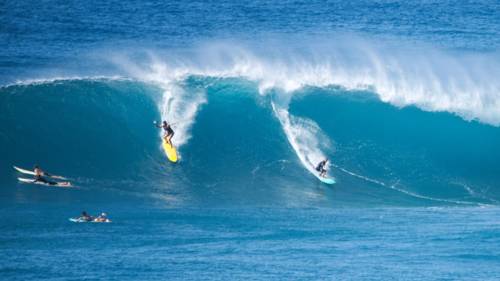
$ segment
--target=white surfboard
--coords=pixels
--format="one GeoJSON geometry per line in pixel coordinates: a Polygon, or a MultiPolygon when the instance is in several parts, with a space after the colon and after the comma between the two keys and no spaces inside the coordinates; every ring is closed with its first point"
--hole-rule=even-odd
{"type": "Polygon", "coordinates": [[[18,177],[18,180],[21,182],[26,183],[43,185],[48,186],[65,187],[72,187],[71,183],[69,182],[58,182],[58,183],[54,185],[50,185],[50,184],[37,181],[33,180],[35,179],[22,178],[18,177]]]}
{"type": "Polygon", "coordinates": [[[95,219],[90,221],[85,220],[80,218],[69,218],[69,221],[77,223],[88,223],[86,222],[91,223],[111,223],[111,220],[107,219],[104,221],[96,221],[95,219]]]}
{"type": "Polygon", "coordinates": [[[35,180],[33,179],[22,178],[18,178],[18,179],[20,182],[29,183],[35,183],[35,180]]]}
{"type": "Polygon", "coordinates": [[[23,169],[16,166],[13,166],[14,169],[21,173],[30,175],[34,175],[36,174],[32,171],[23,169]]]}
{"type": "MultiPolygon", "coordinates": [[[[16,166],[13,166],[14,169],[19,172],[24,174],[31,175],[35,175],[34,171],[23,169],[16,166]]],[[[67,178],[61,176],[53,175],[48,175],[50,176],[46,176],[56,179],[67,180],[67,178]]]]}

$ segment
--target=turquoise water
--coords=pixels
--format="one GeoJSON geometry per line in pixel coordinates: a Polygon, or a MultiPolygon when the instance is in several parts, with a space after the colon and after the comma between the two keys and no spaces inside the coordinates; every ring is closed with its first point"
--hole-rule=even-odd
{"type": "Polygon", "coordinates": [[[500,171],[496,163],[500,156],[500,132],[497,127],[477,122],[467,122],[451,114],[424,112],[413,107],[399,109],[378,101],[373,94],[336,88],[326,89],[308,88],[297,90],[288,107],[289,118],[283,122],[273,108],[276,92],[262,97],[255,84],[239,79],[188,78],[177,90],[187,102],[199,95],[204,96],[194,118],[179,123],[180,140],[187,139],[178,149],[182,160],[177,166],[169,164],[161,151],[158,134],[151,121],[162,118],[157,104],[162,102],[163,89],[141,82],[103,79],[99,80],[66,80],[4,87],[1,91],[3,147],[2,180],[9,188],[3,189],[4,198],[10,198],[19,193],[29,197],[38,193],[44,199],[46,190],[38,188],[19,188],[11,166],[31,167],[34,161],[42,161],[43,165],[73,179],[82,191],[73,193],[62,191],[71,201],[110,189],[99,196],[106,197],[124,193],[141,198],[148,197],[168,206],[277,206],[333,207],[338,206],[497,206],[500,195],[496,185],[500,180],[500,171]],[[339,183],[332,187],[323,186],[309,170],[314,163],[300,161],[300,157],[309,156],[303,149],[313,154],[318,152],[333,159],[331,174],[339,183]],[[302,142],[299,151],[290,144],[295,141],[302,142]],[[45,125],[33,127],[33,120],[45,125]]]}
{"type": "Polygon", "coordinates": [[[165,280],[288,279],[303,280],[497,280],[500,275],[498,207],[500,200],[500,104],[499,1],[456,2],[338,1],[279,2],[254,1],[240,4],[227,1],[160,3],[50,1],[38,3],[6,1],[0,20],[0,214],[0,275],[2,280],[165,280]],[[36,164],[51,172],[69,177],[75,189],[59,189],[18,183],[12,165],[29,168],[36,164]],[[173,122],[180,162],[169,164],[160,148],[160,133],[152,123],[163,118],[173,122]],[[85,210],[92,214],[108,212],[113,224],[74,224],[67,220],[85,210]],[[312,168],[325,157],[332,159],[328,174],[338,182],[332,186],[321,184],[312,168]]]}

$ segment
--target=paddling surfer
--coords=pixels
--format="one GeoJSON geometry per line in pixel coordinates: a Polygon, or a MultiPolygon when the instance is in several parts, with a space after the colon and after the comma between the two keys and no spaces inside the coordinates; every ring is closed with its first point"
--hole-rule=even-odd
{"type": "Polygon", "coordinates": [[[82,213],[80,217],[77,219],[89,222],[94,220],[94,218],[92,216],[88,215],[86,211],[82,211],[82,213]]]}
{"type": "Polygon", "coordinates": [[[35,177],[34,181],[37,182],[39,182],[50,185],[57,185],[58,183],[56,182],[47,180],[45,177],[50,177],[50,174],[49,174],[45,172],[37,165],[35,165],[34,169],[35,177]]]}

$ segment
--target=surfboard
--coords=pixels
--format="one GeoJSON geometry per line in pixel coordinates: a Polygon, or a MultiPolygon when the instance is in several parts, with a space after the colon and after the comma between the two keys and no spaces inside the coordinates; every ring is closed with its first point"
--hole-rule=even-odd
{"type": "MultiPolygon", "coordinates": [[[[16,166],[13,166],[14,169],[19,172],[25,174],[29,175],[33,175],[34,177],[35,173],[33,171],[20,168],[16,166]]],[[[61,176],[51,175],[50,175],[46,177],[56,178],[55,179],[67,180],[67,178],[61,176]]]]}
{"type": "Polygon", "coordinates": [[[37,181],[33,180],[35,179],[22,178],[18,177],[18,179],[20,182],[27,183],[43,185],[48,186],[66,187],[72,187],[71,183],[67,182],[59,182],[55,185],[52,185],[45,183],[37,181]]]}
{"type": "Polygon", "coordinates": [[[83,219],[79,218],[69,218],[69,221],[77,223],[85,223],[89,222],[90,223],[111,223],[111,220],[107,219],[104,221],[97,221],[93,220],[91,221],[87,221],[83,219]]]}
{"type": "Polygon", "coordinates": [[[23,169],[16,166],[13,166],[14,169],[21,173],[30,175],[34,175],[36,174],[32,171],[23,169]]]}
{"type": "Polygon", "coordinates": [[[320,181],[326,184],[335,184],[336,180],[335,182],[335,179],[331,178],[327,178],[319,176],[320,181]]]}
{"type": "Polygon", "coordinates": [[[165,141],[165,139],[162,139],[162,146],[165,153],[167,157],[171,162],[175,163],[179,160],[178,159],[177,153],[175,147],[165,141]]]}

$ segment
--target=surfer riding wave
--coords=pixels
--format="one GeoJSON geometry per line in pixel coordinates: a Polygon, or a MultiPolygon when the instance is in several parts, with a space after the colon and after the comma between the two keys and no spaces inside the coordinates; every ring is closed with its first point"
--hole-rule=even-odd
{"type": "Polygon", "coordinates": [[[172,144],[171,140],[175,133],[171,127],[171,125],[166,122],[168,121],[161,121],[163,122],[159,125],[155,120],[154,124],[155,124],[157,128],[161,128],[164,130],[164,134],[163,137],[168,144],[172,145],[172,144]]]}
{"type": "Polygon", "coordinates": [[[327,159],[325,159],[319,163],[316,167],[315,170],[319,172],[321,177],[326,177],[327,170],[326,168],[329,160],[327,159]]]}

